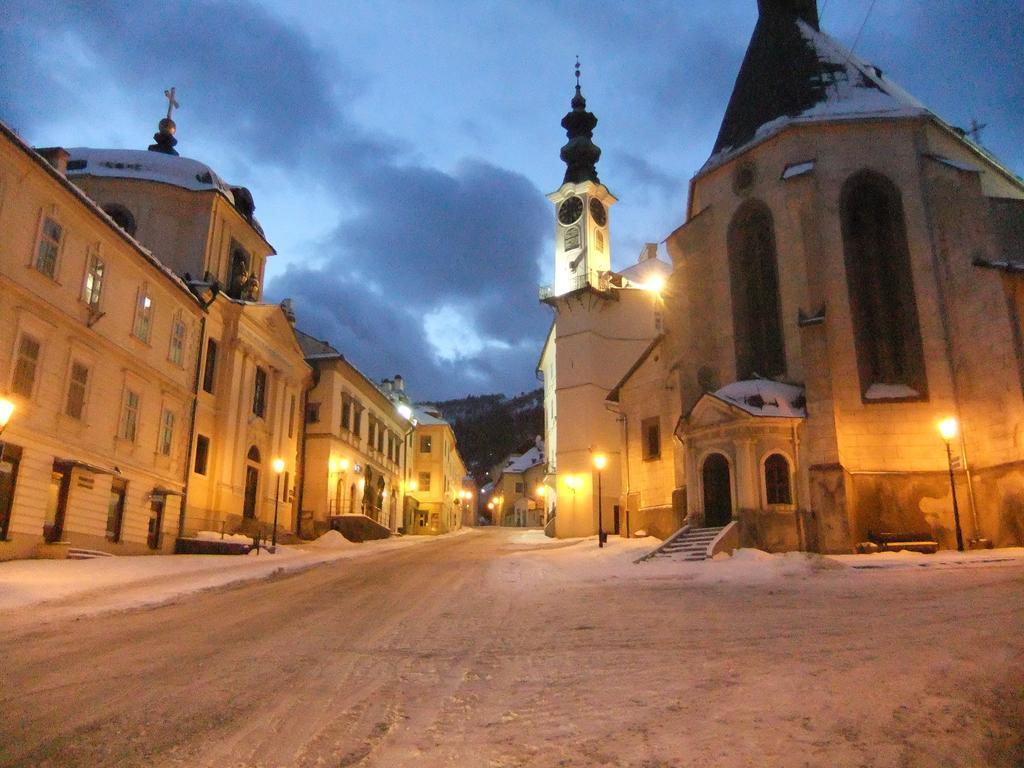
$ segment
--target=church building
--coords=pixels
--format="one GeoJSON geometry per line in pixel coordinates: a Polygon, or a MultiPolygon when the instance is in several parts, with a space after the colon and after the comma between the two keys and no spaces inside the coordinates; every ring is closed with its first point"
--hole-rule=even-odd
{"type": "Polygon", "coordinates": [[[673,429],[688,522],[693,527],[736,524],[739,543],[772,551],[848,552],[891,535],[935,540],[940,547],[1024,545],[1024,355],[1020,276],[1024,268],[1024,183],[983,148],[903,90],[878,66],[864,62],[820,29],[815,0],[758,0],[760,14],[710,157],[690,182],[685,220],[666,240],[675,267],[665,292],[666,314],[659,373],[648,388],[621,388],[620,399],[638,409],[670,380],[675,389],[680,416],[673,429]]]}

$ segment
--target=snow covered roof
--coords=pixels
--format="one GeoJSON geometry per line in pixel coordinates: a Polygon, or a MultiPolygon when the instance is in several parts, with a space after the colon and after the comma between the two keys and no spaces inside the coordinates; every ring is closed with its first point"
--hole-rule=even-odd
{"type": "Polygon", "coordinates": [[[442,416],[440,412],[436,408],[429,406],[417,406],[413,408],[414,417],[420,425],[450,425],[442,416]]]}
{"type": "Polygon", "coordinates": [[[649,284],[655,278],[667,280],[674,269],[671,265],[655,257],[639,261],[618,273],[624,277],[632,284],[642,286],[649,284]]]}
{"type": "Polygon", "coordinates": [[[921,103],[877,68],[860,59],[833,38],[816,28],[816,18],[786,8],[786,3],[771,2],[765,4],[746,53],[711,156],[701,172],[718,165],[756,141],[762,140],[793,124],[876,118],[904,118],[934,115],[921,103]]]}
{"type": "Polygon", "coordinates": [[[297,340],[305,358],[312,359],[343,358],[342,354],[330,344],[326,341],[320,340],[296,328],[295,333],[297,340]]]}
{"type": "Polygon", "coordinates": [[[735,382],[721,388],[710,395],[755,416],[794,418],[807,418],[804,389],[797,386],[764,379],[754,379],[735,382]]]}
{"type": "Polygon", "coordinates": [[[537,447],[533,447],[523,454],[510,460],[503,469],[503,473],[513,474],[522,473],[533,467],[544,463],[544,456],[542,451],[537,447]]]}
{"type": "Polygon", "coordinates": [[[145,150],[115,149],[98,149],[80,147],[69,149],[68,176],[89,176],[136,179],[165,183],[194,191],[214,190],[221,192],[234,205],[235,198],[231,187],[208,166],[194,159],[145,150]]]}

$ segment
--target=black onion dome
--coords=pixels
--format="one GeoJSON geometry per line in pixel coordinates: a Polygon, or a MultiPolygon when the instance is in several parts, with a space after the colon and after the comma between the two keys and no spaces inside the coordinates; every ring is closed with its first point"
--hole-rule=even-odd
{"type": "Polygon", "coordinates": [[[600,148],[592,142],[593,131],[598,121],[594,114],[586,110],[586,101],[577,82],[574,96],[571,102],[572,110],[561,120],[561,126],[565,129],[569,141],[561,148],[560,157],[567,167],[563,182],[579,183],[587,180],[600,183],[596,168],[601,152],[600,148]]]}

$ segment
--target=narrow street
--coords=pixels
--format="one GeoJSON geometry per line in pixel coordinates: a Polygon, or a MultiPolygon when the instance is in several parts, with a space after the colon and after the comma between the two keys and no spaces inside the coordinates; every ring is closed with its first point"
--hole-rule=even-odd
{"type": "Polygon", "coordinates": [[[1020,766],[1024,757],[1024,570],[1019,567],[877,573],[849,570],[747,585],[691,583],[664,567],[635,566],[624,576],[578,567],[590,543],[523,546],[511,531],[488,530],[193,596],[159,607],[68,621],[56,606],[0,617],[0,766],[617,766],[1020,766]]]}

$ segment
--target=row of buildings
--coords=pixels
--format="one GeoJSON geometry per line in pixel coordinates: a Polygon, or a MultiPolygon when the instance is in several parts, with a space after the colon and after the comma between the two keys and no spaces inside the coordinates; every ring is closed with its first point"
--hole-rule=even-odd
{"type": "Polygon", "coordinates": [[[848,552],[888,536],[934,539],[941,547],[1024,545],[1024,182],[982,147],[929,110],[886,76],[821,31],[815,0],[758,0],[759,17],[710,157],[689,183],[681,224],[663,240],[671,265],[648,246],[639,262],[621,273],[610,270],[609,208],[617,201],[596,173],[595,121],[578,87],[566,118],[565,183],[549,196],[555,212],[555,280],[540,296],[555,313],[538,365],[545,387],[546,507],[558,536],[591,535],[600,528],[630,536],[639,529],[665,538],[683,526],[726,528],[736,543],[772,550],[848,552]]]}
{"type": "Polygon", "coordinates": [[[64,555],[71,547],[125,554],[174,551],[176,540],[203,531],[269,533],[276,523],[278,538],[315,536],[334,526],[361,538],[393,533],[441,533],[460,527],[471,494],[451,426],[437,412],[412,405],[400,376],[379,384],[369,379],[330,344],[298,331],[290,302],[264,303],[261,296],[265,266],[274,251],[255,216],[251,192],[225,182],[207,165],[178,155],[170,109],[148,150],[34,149],[0,122],[0,399],[12,412],[0,436],[0,558],[64,555]]]}

